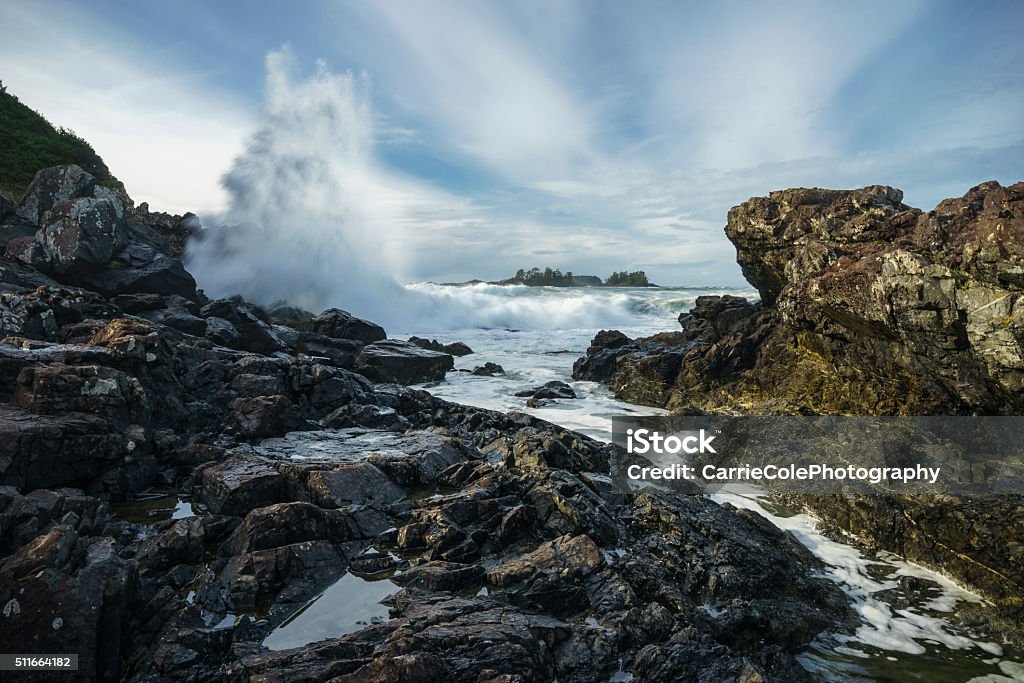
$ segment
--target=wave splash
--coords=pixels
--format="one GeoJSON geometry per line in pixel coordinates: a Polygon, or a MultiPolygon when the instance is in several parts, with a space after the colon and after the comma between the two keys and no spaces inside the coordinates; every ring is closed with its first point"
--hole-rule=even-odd
{"type": "Polygon", "coordinates": [[[546,330],[643,326],[664,322],[667,330],[672,328],[679,313],[690,309],[699,295],[731,293],[756,298],[756,292],[730,288],[602,289],[507,286],[493,285],[484,283],[456,286],[420,283],[406,286],[406,290],[418,298],[420,314],[413,325],[403,324],[402,328],[440,331],[473,328],[493,328],[546,330]]]}
{"type": "Polygon", "coordinates": [[[222,181],[229,200],[223,215],[203,218],[210,228],[191,243],[185,261],[203,288],[214,297],[238,294],[265,306],[283,301],[317,311],[334,304],[370,318],[374,312],[408,304],[406,292],[391,274],[398,271],[403,222],[388,198],[397,190],[372,156],[374,129],[367,79],[350,73],[333,74],[321,63],[309,78],[297,79],[292,55],[287,49],[268,54],[265,102],[257,129],[222,181]]]}

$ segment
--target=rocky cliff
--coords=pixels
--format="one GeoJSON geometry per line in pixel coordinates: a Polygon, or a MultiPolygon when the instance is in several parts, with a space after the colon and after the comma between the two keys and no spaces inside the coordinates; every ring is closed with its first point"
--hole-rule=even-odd
{"type": "Polygon", "coordinates": [[[698,497],[651,491],[626,495],[618,485],[623,454],[614,448],[525,415],[507,415],[448,403],[404,385],[442,378],[465,345],[388,339],[381,327],[335,308],[316,314],[288,307],[267,311],[237,298],[210,301],[178,260],[185,242],[199,226],[192,217],[155,214],[102,187],[77,166],[41,170],[19,203],[0,197],[0,618],[0,640],[8,652],[79,653],[79,680],[182,681],[482,681],[604,681],[630,673],[643,680],[811,680],[795,657],[817,635],[849,617],[846,600],[833,584],[817,577],[817,562],[798,541],[756,515],[698,497]],[[303,631],[300,610],[325,590],[347,585],[358,587],[334,605],[327,631],[303,631]],[[389,605],[364,614],[365,595],[380,593],[389,605]],[[268,649],[282,633],[287,621],[290,649],[268,649]],[[171,497],[170,510],[153,503],[171,497]]]}
{"type": "MultiPolygon", "coordinates": [[[[1024,182],[1007,187],[990,181],[969,190],[963,197],[945,200],[929,213],[903,205],[900,190],[878,185],[855,190],[790,189],[751,199],[729,211],[725,233],[735,246],[744,275],[762,296],[758,303],[731,296],[699,297],[693,309],[679,317],[682,330],[634,340],[616,332],[601,332],[574,368],[575,378],[606,382],[618,398],[690,414],[1024,415],[1024,182]]],[[[1015,545],[1020,536],[1021,504],[1018,498],[977,499],[906,497],[807,497],[801,502],[836,528],[950,574],[1015,610],[1024,595],[1024,563],[1015,545]]]]}
{"type": "Polygon", "coordinates": [[[929,213],[904,206],[901,191],[880,185],[849,191],[795,189],[752,199],[730,210],[726,231],[745,275],[761,294],[760,304],[728,297],[701,297],[692,311],[679,317],[683,332],[609,347],[600,341],[576,367],[576,377],[606,380],[619,398],[677,410],[883,414],[1022,414],[1024,399],[1024,183],[1005,188],[992,181],[971,189],[963,198],[945,200],[929,213]]]}

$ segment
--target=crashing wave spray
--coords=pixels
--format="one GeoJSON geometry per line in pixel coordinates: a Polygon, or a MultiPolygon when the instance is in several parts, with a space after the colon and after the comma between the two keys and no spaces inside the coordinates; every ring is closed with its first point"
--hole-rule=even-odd
{"type": "Polygon", "coordinates": [[[222,181],[229,198],[228,208],[205,235],[190,246],[186,261],[202,287],[212,296],[239,294],[263,306],[283,300],[318,312],[327,306],[340,306],[366,318],[395,320],[394,309],[408,296],[394,276],[401,239],[399,216],[389,215],[388,188],[373,158],[373,114],[369,103],[367,78],[330,72],[319,62],[315,73],[305,80],[294,79],[294,61],[287,48],[267,55],[266,99],[258,127],[222,181]]]}
{"type": "Polygon", "coordinates": [[[268,54],[266,99],[258,127],[222,181],[229,197],[225,214],[205,221],[209,230],[189,244],[186,263],[208,295],[220,297],[242,294],[246,299],[266,306],[282,301],[317,312],[333,305],[384,325],[390,331],[422,332],[472,328],[557,329],[627,326],[645,318],[662,317],[671,325],[679,306],[647,292],[628,296],[617,292],[545,291],[527,287],[400,285],[397,277],[408,248],[399,226],[430,224],[416,219],[422,209],[428,217],[439,209],[436,197],[381,166],[373,158],[374,122],[366,78],[350,74],[333,74],[321,62],[309,78],[296,78],[293,56],[286,49],[268,54]]]}

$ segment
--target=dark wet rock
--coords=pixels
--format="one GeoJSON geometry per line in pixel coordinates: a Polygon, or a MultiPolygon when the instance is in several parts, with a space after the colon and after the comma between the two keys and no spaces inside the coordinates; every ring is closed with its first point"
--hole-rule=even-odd
{"type": "Polygon", "coordinates": [[[83,539],[69,527],[57,526],[8,557],[0,567],[0,601],[3,605],[0,621],[0,642],[20,652],[75,653],[79,655],[79,674],[88,680],[109,680],[117,678],[121,658],[129,654],[123,645],[127,642],[126,626],[130,616],[128,608],[137,582],[137,573],[133,564],[120,559],[114,551],[113,539],[83,539]]]}
{"type": "Polygon", "coordinates": [[[145,245],[130,244],[114,255],[115,266],[95,273],[86,274],[77,280],[85,287],[110,295],[129,293],[157,293],[180,296],[193,301],[197,298],[195,281],[178,259],[156,251],[145,245]]]}
{"type": "Polygon", "coordinates": [[[631,339],[619,331],[611,330],[601,330],[594,338],[585,356],[574,362],[572,375],[575,380],[592,381],[608,383],[615,371],[617,359],[629,351],[636,351],[636,347],[631,346],[631,339]]]}
{"type": "Polygon", "coordinates": [[[548,382],[543,385],[529,389],[516,392],[514,396],[521,397],[529,397],[533,399],[572,399],[576,398],[575,391],[567,383],[555,380],[548,382]]]}
{"type": "Polygon", "coordinates": [[[199,317],[183,307],[168,307],[155,310],[149,310],[139,313],[140,316],[152,322],[169,327],[184,333],[196,336],[205,336],[209,329],[209,321],[199,317]]]}
{"type": "Polygon", "coordinates": [[[258,605],[271,598],[284,603],[301,602],[314,596],[342,574],[344,565],[343,557],[332,543],[322,540],[314,540],[257,550],[233,556],[228,562],[221,574],[220,580],[228,595],[227,606],[234,611],[256,611],[258,605]]]}
{"type": "Polygon", "coordinates": [[[505,375],[505,370],[501,365],[491,362],[487,362],[483,365],[474,367],[471,373],[476,376],[486,376],[505,375]]]}
{"type": "Polygon", "coordinates": [[[37,489],[22,496],[15,487],[3,486],[0,490],[0,554],[7,555],[38,537],[46,534],[57,525],[73,528],[80,536],[99,536],[110,519],[108,506],[96,498],[85,495],[82,490],[69,488],[37,489]]]}
{"type": "Polygon", "coordinates": [[[340,407],[324,418],[321,422],[324,427],[341,429],[355,427],[403,431],[411,426],[410,422],[392,407],[360,404],[348,404],[340,407]]]}
{"type": "Polygon", "coordinates": [[[325,470],[318,470],[310,473],[306,484],[313,502],[324,508],[337,508],[352,505],[366,505],[384,507],[406,498],[405,491],[393,483],[380,469],[369,463],[352,463],[325,470]]]}
{"type": "Polygon", "coordinates": [[[463,342],[456,342],[445,344],[435,339],[428,339],[412,336],[408,341],[415,345],[425,349],[442,353],[446,353],[453,356],[465,356],[473,353],[472,349],[463,342]]]}
{"type": "Polygon", "coordinates": [[[889,496],[799,496],[795,500],[841,534],[852,534],[874,547],[890,550],[942,569],[981,591],[1005,608],[1019,610],[1024,601],[1021,590],[1024,585],[1024,550],[1017,540],[1024,531],[1024,505],[1019,496],[997,496],[975,497],[907,495],[889,496]]]}
{"type": "Polygon", "coordinates": [[[166,530],[151,536],[144,541],[137,554],[138,561],[144,571],[155,572],[162,572],[179,565],[196,565],[203,559],[206,540],[205,520],[199,516],[175,521],[166,530]]]}
{"type": "Polygon", "coordinates": [[[299,408],[284,395],[261,396],[236,398],[229,404],[230,414],[230,426],[240,438],[249,439],[267,437],[302,428],[307,425],[299,408]]]}
{"type": "Polygon", "coordinates": [[[543,545],[532,553],[526,554],[490,569],[487,573],[488,584],[506,589],[515,604],[528,609],[550,612],[562,618],[584,610],[589,606],[584,585],[588,577],[606,565],[598,547],[586,534],[574,537],[562,537],[543,545]]]}
{"type": "Polygon", "coordinates": [[[343,310],[332,308],[325,311],[302,325],[303,330],[327,337],[338,339],[347,339],[369,344],[386,339],[386,334],[383,328],[371,322],[358,318],[343,310]]]}
{"type": "Polygon", "coordinates": [[[334,431],[294,432],[284,437],[264,440],[260,445],[241,447],[238,452],[250,457],[255,456],[268,463],[271,458],[279,460],[298,460],[305,463],[324,463],[334,465],[367,462],[381,470],[393,481],[402,486],[417,486],[434,482],[442,472],[453,465],[480,457],[473,450],[467,448],[458,440],[439,434],[424,431],[399,434],[391,432],[360,429],[347,429],[334,431]]]}
{"type": "Polygon", "coordinates": [[[148,400],[138,380],[116,369],[95,365],[54,365],[46,367],[24,367],[18,375],[12,403],[31,412],[42,414],[59,414],[72,412],[89,413],[103,417],[112,424],[124,428],[131,424],[146,424],[150,422],[148,400]]]}
{"type": "Polygon", "coordinates": [[[407,385],[425,382],[443,380],[447,371],[454,367],[454,360],[451,355],[423,349],[413,344],[395,340],[385,340],[372,343],[364,347],[357,359],[357,370],[375,381],[390,382],[407,385]]]}
{"type": "Polygon", "coordinates": [[[241,516],[255,508],[264,506],[283,499],[284,479],[272,462],[267,459],[236,456],[201,470],[198,475],[199,491],[196,499],[208,508],[210,513],[241,516]]]}
{"type": "Polygon", "coordinates": [[[95,178],[78,166],[69,165],[43,169],[37,173],[18,204],[17,213],[20,217],[39,226],[46,212],[63,201],[91,195],[95,185],[95,178]]]}
{"type": "Polygon", "coordinates": [[[228,347],[259,354],[271,354],[278,351],[282,351],[287,348],[276,335],[269,323],[269,318],[263,310],[237,297],[232,299],[223,299],[210,302],[201,308],[199,316],[207,319],[207,336],[213,340],[228,347]]]}
{"type": "Polygon", "coordinates": [[[123,209],[112,200],[88,198],[80,198],[60,203],[46,213],[36,239],[45,254],[47,269],[59,275],[87,273],[98,270],[110,263],[114,254],[127,244],[123,229],[123,209]]]}
{"type": "Polygon", "coordinates": [[[70,413],[55,415],[40,415],[12,406],[0,404],[0,482],[25,490],[58,487],[92,482],[102,474],[122,461],[129,454],[128,439],[120,433],[106,420],[98,416],[80,413],[70,413]]]}
{"type": "Polygon", "coordinates": [[[297,330],[301,330],[303,326],[311,321],[316,317],[314,313],[305,310],[298,307],[285,305],[286,306],[278,306],[269,311],[270,321],[275,324],[287,326],[297,330]]]}
{"type": "Polygon", "coordinates": [[[336,339],[308,332],[300,332],[295,345],[297,351],[318,358],[322,358],[331,365],[351,370],[355,368],[360,353],[364,346],[361,342],[349,339],[336,339]]]}
{"type": "Polygon", "coordinates": [[[313,504],[302,502],[278,503],[265,507],[255,509],[248,513],[240,525],[220,549],[221,555],[234,556],[308,542],[323,540],[340,543],[350,540],[352,536],[346,513],[319,507],[313,504]]]}
{"type": "Polygon", "coordinates": [[[394,581],[403,587],[432,592],[459,592],[475,586],[481,585],[485,576],[485,570],[479,565],[469,565],[440,561],[431,561],[412,568],[395,577],[394,581]]]}
{"type": "Polygon", "coordinates": [[[55,364],[68,365],[113,365],[117,355],[105,348],[88,345],[35,342],[25,339],[18,345],[0,342],[0,396],[0,400],[11,401],[18,386],[18,378],[23,370],[33,370],[39,366],[55,364]]]}

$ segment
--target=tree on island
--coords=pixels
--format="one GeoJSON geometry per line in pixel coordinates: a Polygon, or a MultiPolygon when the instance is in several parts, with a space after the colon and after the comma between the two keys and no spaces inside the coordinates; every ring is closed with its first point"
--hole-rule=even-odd
{"type": "Polygon", "coordinates": [[[644,271],[627,271],[615,272],[603,282],[600,277],[587,275],[576,276],[570,271],[563,272],[559,269],[554,269],[547,267],[542,270],[536,267],[527,270],[520,268],[513,277],[499,282],[498,284],[522,284],[528,286],[553,286],[558,287],[581,286],[640,287],[649,287],[654,285],[648,280],[644,271]]]}
{"type": "Polygon", "coordinates": [[[628,271],[614,272],[606,279],[605,286],[627,286],[644,287],[652,285],[643,270],[637,271],[628,271]]]}
{"type": "Polygon", "coordinates": [[[543,270],[535,267],[528,270],[519,269],[511,280],[514,283],[520,283],[529,286],[569,286],[573,284],[573,275],[571,271],[563,273],[558,269],[553,269],[548,267],[543,270]]]}

